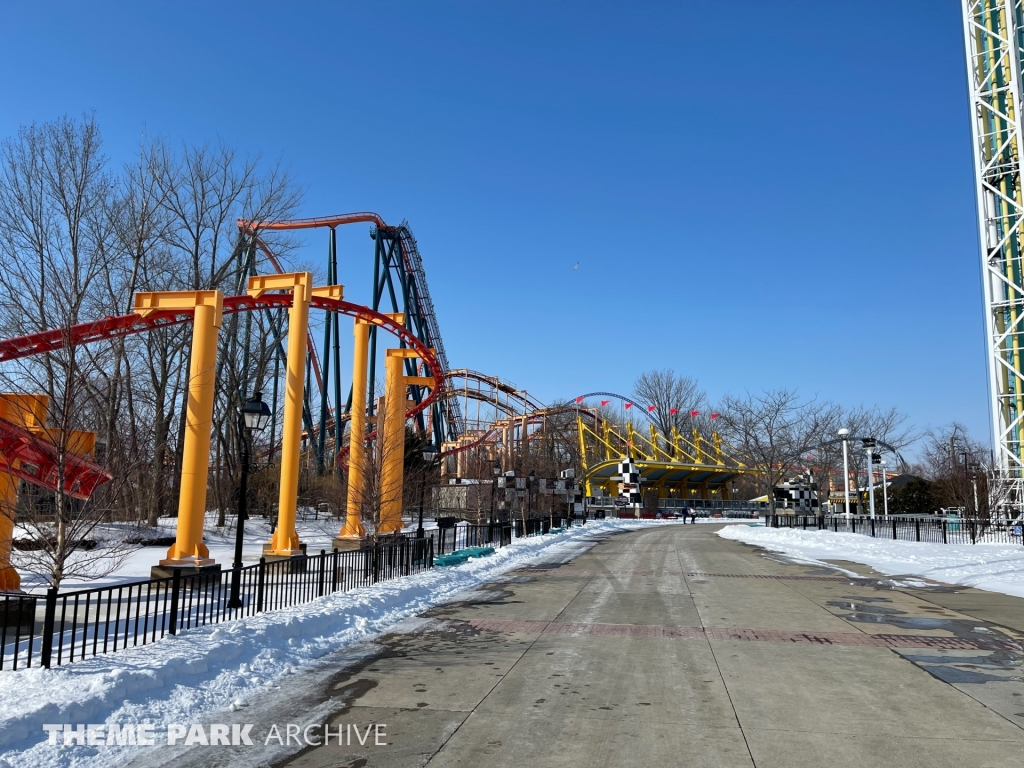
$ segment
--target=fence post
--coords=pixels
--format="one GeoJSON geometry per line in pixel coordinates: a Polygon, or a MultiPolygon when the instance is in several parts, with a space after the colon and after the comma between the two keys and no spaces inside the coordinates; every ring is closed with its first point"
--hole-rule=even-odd
{"type": "Polygon", "coordinates": [[[874,518],[870,518],[870,525],[871,537],[875,537],[876,534],[875,529],[875,520],[874,518]]]}
{"type": "Polygon", "coordinates": [[[974,544],[976,543],[976,522],[972,519],[969,523],[969,527],[971,539],[971,543],[974,544]]]}
{"type": "Polygon", "coordinates": [[[919,542],[921,541],[920,532],[920,519],[915,517],[915,541],[919,542]]]}
{"type": "Polygon", "coordinates": [[[318,596],[323,596],[325,589],[325,572],[326,550],[321,549],[319,560],[318,579],[318,596]]]}
{"type": "Polygon", "coordinates": [[[45,602],[45,610],[44,615],[43,630],[40,653],[40,663],[45,668],[50,668],[52,651],[52,645],[58,590],[52,587],[47,590],[45,602]]]}
{"type": "Polygon", "coordinates": [[[168,633],[175,636],[177,629],[181,573],[181,568],[172,569],[170,614],[168,621],[168,633]]]}
{"type": "Polygon", "coordinates": [[[897,530],[897,522],[896,518],[893,518],[892,521],[893,539],[896,540],[898,539],[897,530]]]}
{"type": "Polygon", "coordinates": [[[941,522],[942,539],[942,543],[947,544],[947,523],[944,519],[941,522]]]}
{"type": "Polygon", "coordinates": [[[266,561],[265,557],[260,557],[257,573],[257,584],[256,611],[258,613],[263,611],[265,580],[266,561]]]}

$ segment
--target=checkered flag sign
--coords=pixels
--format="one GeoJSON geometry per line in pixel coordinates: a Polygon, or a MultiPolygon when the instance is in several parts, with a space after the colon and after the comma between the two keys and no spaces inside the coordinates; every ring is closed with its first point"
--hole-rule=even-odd
{"type": "Polygon", "coordinates": [[[631,459],[627,457],[619,463],[618,467],[620,476],[619,491],[619,498],[629,504],[638,504],[641,502],[640,483],[640,474],[635,463],[631,459]]]}

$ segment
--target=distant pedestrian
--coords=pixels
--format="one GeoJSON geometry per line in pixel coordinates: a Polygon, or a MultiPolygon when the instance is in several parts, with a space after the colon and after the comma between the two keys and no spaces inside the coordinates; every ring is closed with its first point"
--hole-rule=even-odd
{"type": "Polygon", "coordinates": [[[689,510],[691,518],[691,524],[695,524],[696,518],[696,513],[695,509],[691,506],[690,510],[689,510]]]}
{"type": "Polygon", "coordinates": [[[681,514],[684,526],[687,523],[688,511],[685,507],[682,510],[682,514],[681,514]]]}

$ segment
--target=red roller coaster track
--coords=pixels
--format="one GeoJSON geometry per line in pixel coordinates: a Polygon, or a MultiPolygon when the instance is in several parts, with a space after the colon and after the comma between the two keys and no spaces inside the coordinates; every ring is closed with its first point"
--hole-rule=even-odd
{"type": "MultiPolygon", "coordinates": [[[[135,314],[106,318],[73,326],[65,329],[51,330],[0,341],[0,363],[60,350],[69,347],[142,333],[156,328],[190,322],[193,316],[192,311],[167,311],[153,314],[145,318],[135,314]]],[[[29,432],[9,422],[0,419],[0,455],[7,457],[8,468],[0,460],[0,469],[10,469],[14,475],[56,491],[56,448],[49,448],[29,432]],[[10,468],[25,465],[21,470],[10,468]]],[[[405,341],[432,370],[439,370],[434,352],[412,333],[386,315],[347,301],[314,296],[311,301],[312,307],[362,319],[378,326],[405,341]]],[[[101,468],[81,458],[69,455],[66,462],[64,492],[85,499],[97,485],[112,478],[101,468]]],[[[225,314],[291,307],[292,295],[270,293],[255,299],[246,295],[225,297],[222,308],[225,314]]],[[[443,384],[441,380],[422,401],[406,413],[407,419],[428,408],[440,394],[443,384]]],[[[372,440],[377,434],[372,431],[365,439],[372,440]]]]}

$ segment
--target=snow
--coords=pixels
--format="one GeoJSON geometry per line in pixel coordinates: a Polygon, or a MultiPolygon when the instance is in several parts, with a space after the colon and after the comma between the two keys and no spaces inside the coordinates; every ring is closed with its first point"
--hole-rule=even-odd
{"type": "Polygon", "coordinates": [[[595,521],[559,534],[518,539],[489,557],[475,559],[457,567],[433,569],[419,574],[357,590],[326,596],[299,606],[228,623],[189,630],[149,645],[48,670],[36,668],[0,674],[0,751],[0,765],[62,768],[123,763],[145,747],[55,747],[47,744],[44,723],[155,723],[158,738],[170,723],[194,723],[213,714],[233,712],[261,693],[271,693],[285,675],[316,671],[331,655],[356,643],[372,639],[432,607],[448,602],[465,592],[536,560],[565,561],[591,545],[596,536],[672,523],[613,519],[595,521]]]}
{"type": "MultiPolygon", "coordinates": [[[[150,579],[150,569],[166,556],[168,545],[158,546],[139,546],[109,575],[91,579],[65,579],[61,585],[62,591],[108,586],[134,581],[150,579]]],[[[296,529],[301,541],[306,544],[310,554],[331,550],[334,537],[339,533],[343,520],[327,516],[320,519],[296,520],[296,529]]],[[[209,513],[204,531],[204,541],[212,558],[219,563],[230,566],[234,558],[235,535],[234,516],[227,516],[227,526],[219,529],[215,524],[215,513],[209,513]]],[[[132,534],[154,538],[175,537],[176,518],[161,518],[158,526],[150,528],[133,525],[112,525],[98,526],[92,537],[99,540],[123,536],[126,528],[132,534]]],[[[256,564],[262,555],[262,547],[270,538],[269,521],[254,516],[246,522],[243,540],[243,564],[256,564]]],[[[39,594],[46,593],[45,579],[22,571],[22,588],[26,591],[39,594]]],[[[424,520],[425,531],[437,527],[433,520],[424,520]]],[[[13,557],[15,566],[19,566],[19,553],[15,550],[13,557]]]]}
{"type": "MultiPolygon", "coordinates": [[[[758,525],[724,527],[717,535],[724,538],[762,547],[805,563],[835,567],[827,562],[839,560],[865,564],[886,575],[921,578],[1024,598],[1024,547],[1004,544],[957,545],[871,538],[862,534],[763,527],[758,525]]],[[[841,568],[849,575],[858,575],[841,568]]]]}

